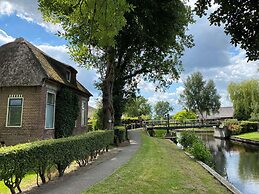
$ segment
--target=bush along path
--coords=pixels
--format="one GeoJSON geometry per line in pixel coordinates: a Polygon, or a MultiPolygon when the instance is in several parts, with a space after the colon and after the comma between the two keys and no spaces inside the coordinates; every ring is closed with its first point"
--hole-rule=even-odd
{"type": "MultiPolygon", "coordinates": [[[[33,172],[39,175],[43,184],[46,183],[46,174],[49,169],[53,168],[57,168],[59,176],[63,176],[65,170],[73,161],[77,161],[80,166],[85,166],[89,158],[89,157],[93,158],[99,153],[104,150],[108,151],[108,146],[113,143],[114,136],[113,131],[98,131],[96,132],[91,132],[80,135],[67,138],[53,139],[23,144],[21,144],[0,149],[0,178],[4,183],[10,190],[12,194],[17,193],[15,191],[22,192],[20,185],[22,181],[26,174],[33,172]]],[[[0,192],[1,194],[1,187],[0,192]]]]}
{"type": "Polygon", "coordinates": [[[134,193],[141,194],[166,194],[171,193],[175,194],[192,193],[202,193],[207,194],[222,193],[226,194],[231,193],[223,186],[211,175],[196,162],[185,155],[183,151],[178,149],[176,145],[166,140],[150,137],[143,133],[142,136],[142,143],[140,148],[136,155],[125,165],[119,169],[110,177],[88,189],[82,194],[107,194],[105,193],[114,194],[130,194],[134,193]]]}
{"type": "Polygon", "coordinates": [[[66,175],[61,178],[35,189],[31,191],[25,192],[31,194],[78,194],[85,190],[85,189],[109,176],[117,169],[127,162],[139,148],[141,141],[140,134],[140,130],[134,130],[130,131],[129,130],[130,145],[125,147],[113,148],[110,152],[106,153],[93,163],[75,172],[66,175]]]}

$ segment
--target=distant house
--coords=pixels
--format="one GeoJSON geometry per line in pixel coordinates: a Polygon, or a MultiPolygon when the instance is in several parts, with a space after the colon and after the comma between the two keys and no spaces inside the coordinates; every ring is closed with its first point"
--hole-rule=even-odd
{"type": "MultiPolygon", "coordinates": [[[[232,119],[234,114],[234,110],[233,107],[219,107],[221,108],[217,111],[219,112],[214,114],[208,115],[204,114],[204,119],[207,120],[217,120],[232,119]]],[[[200,120],[202,118],[200,114],[199,117],[200,120]]]]}
{"type": "Polygon", "coordinates": [[[67,87],[79,96],[80,112],[78,119],[76,120],[74,132],[76,134],[87,130],[88,108],[88,103],[91,93],[77,81],[76,77],[77,71],[72,67],[56,60],[46,54],[22,38],[18,38],[13,42],[4,45],[0,47],[0,142],[5,142],[6,145],[9,145],[42,139],[50,138],[54,137],[55,119],[55,104],[57,91],[62,87],[67,87]]]}

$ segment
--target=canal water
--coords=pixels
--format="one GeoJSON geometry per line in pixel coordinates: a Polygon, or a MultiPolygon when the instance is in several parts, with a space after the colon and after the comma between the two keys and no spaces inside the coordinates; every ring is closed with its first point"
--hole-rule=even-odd
{"type": "Polygon", "coordinates": [[[210,150],[213,156],[214,163],[215,163],[214,167],[215,171],[216,171],[243,193],[246,194],[259,194],[259,146],[249,145],[251,144],[239,143],[228,140],[224,140],[218,139],[213,137],[213,133],[204,133],[199,135],[206,145],[210,150]]]}

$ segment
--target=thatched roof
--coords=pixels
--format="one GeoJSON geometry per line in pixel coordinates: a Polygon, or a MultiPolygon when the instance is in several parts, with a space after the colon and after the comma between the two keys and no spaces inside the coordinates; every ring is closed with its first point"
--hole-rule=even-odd
{"type": "MultiPolygon", "coordinates": [[[[204,119],[215,119],[213,120],[218,119],[228,119],[233,118],[234,111],[233,107],[219,107],[221,108],[217,111],[219,112],[214,114],[208,115],[204,115],[204,119]]],[[[200,116],[199,116],[200,118],[202,117],[200,116]]]]}
{"type": "Polygon", "coordinates": [[[76,80],[76,76],[77,72],[74,68],[70,66],[60,62],[49,56],[39,49],[27,41],[22,38],[18,38],[14,41],[1,46],[0,49],[0,87],[17,86],[41,86],[45,80],[53,81],[67,86],[73,88],[90,96],[92,96],[90,92],[76,80]],[[71,81],[69,82],[66,77],[66,73],[67,71],[71,72],[71,81]]]}

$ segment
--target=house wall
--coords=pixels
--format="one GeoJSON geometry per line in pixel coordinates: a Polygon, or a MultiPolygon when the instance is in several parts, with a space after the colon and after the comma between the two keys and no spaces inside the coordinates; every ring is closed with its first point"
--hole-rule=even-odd
{"type": "MultiPolygon", "coordinates": [[[[45,129],[45,119],[46,103],[46,99],[47,91],[51,90],[57,92],[57,86],[53,84],[49,84],[49,83],[42,87],[38,86],[39,87],[0,87],[0,142],[4,141],[6,145],[14,145],[20,143],[24,143],[43,139],[54,138],[54,129],[45,129]],[[8,97],[11,95],[21,95],[23,98],[23,103],[22,126],[20,127],[7,127],[6,124],[7,109],[8,103],[8,97]]],[[[86,100],[86,118],[88,118],[88,102],[89,98],[78,93],[80,111],[77,119],[74,130],[74,135],[89,131],[87,125],[83,126],[81,125],[82,115],[82,100],[86,100]]]]}
{"type": "Polygon", "coordinates": [[[6,145],[13,145],[18,143],[22,143],[26,142],[33,141],[40,139],[44,139],[53,136],[53,132],[45,131],[44,129],[45,121],[44,123],[45,117],[45,102],[46,88],[38,87],[5,87],[0,89],[0,141],[4,141],[6,145]],[[22,127],[7,127],[6,124],[7,109],[8,103],[8,99],[9,95],[21,95],[23,98],[23,106],[22,123],[22,127]]]}

